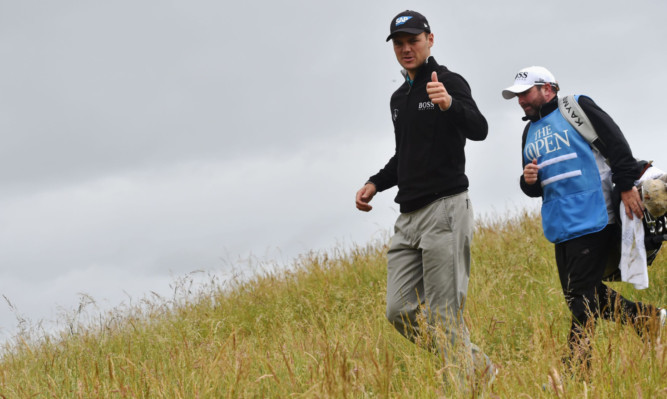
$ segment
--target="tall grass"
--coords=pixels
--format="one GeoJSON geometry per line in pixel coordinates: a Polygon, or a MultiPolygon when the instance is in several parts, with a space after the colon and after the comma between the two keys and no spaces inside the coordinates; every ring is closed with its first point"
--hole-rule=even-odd
{"type": "MultiPolygon", "coordinates": [[[[459,391],[445,384],[448,366],[437,356],[407,341],[385,321],[386,243],[380,242],[346,251],[305,255],[286,270],[258,273],[249,280],[220,283],[215,281],[198,288],[198,293],[169,300],[157,299],[107,313],[93,323],[75,324],[57,336],[34,337],[22,334],[4,348],[0,364],[0,398],[412,398],[479,397],[479,390],[459,391]]],[[[667,397],[667,367],[664,348],[658,340],[641,340],[629,326],[601,322],[596,330],[590,373],[586,378],[568,373],[559,360],[565,354],[569,315],[560,290],[553,257],[553,247],[542,236],[539,217],[533,213],[524,213],[504,219],[482,221],[476,228],[466,319],[472,338],[500,368],[496,381],[483,397],[514,398],[642,398],[667,397]]],[[[667,303],[664,287],[667,278],[663,253],[650,269],[651,289],[635,291],[624,283],[614,283],[613,287],[631,298],[659,305],[667,303]]]]}

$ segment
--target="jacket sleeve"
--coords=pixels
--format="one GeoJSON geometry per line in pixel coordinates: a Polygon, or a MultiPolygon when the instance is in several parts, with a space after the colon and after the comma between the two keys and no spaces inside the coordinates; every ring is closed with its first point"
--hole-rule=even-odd
{"type": "Polygon", "coordinates": [[[390,188],[396,185],[398,181],[397,168],[397,157],[395,153],[390,159],[383,169],[382,169],[376,174],[370,177],[369,180],[371,182],[376,186],[376,190],[380,192],[390,188]]]}
{"type": "Polygon", "coordinates": [[[455,121],[467,139],[477,141],[483,140],[487,137],[488,131],[488,124],[485,118],[479,110],[475,102],[472,97],[470,88],[466,80],[461,76],[453,72],[439,73],[438,79],[442,81],[445,88],[452,98],[452,102],[450,108],[445,112],[453,114],[455,121]]]}
{"type": "MultiPolygon", "coordinates": [[[[382,169],[377,173],[369,178],[368,181],[372,182],[376,186],[376,190],[379,192],[386,190],[398,184],[398,155],[399,139],[396,133],[396,126],[394,121],[395,150],[393,155],[382,169]]],[[[392,108],[391,101],[390,103],[390,113],[392,108]]]]}
{"type": "Polygon", "coordinates": [[[523,174],[524,163],[523,154],[523,150],[525,146],[527,134],[530,124],[529,122],[524,129],[522,136],[521,153],[521,167],[522,173],[520,176],[519,181],[521,190],[528,196],[534,198],[538,197],[542,197],[543,192],[538,176],[538,180],[535,184],[530,185],[526,183],[523,174]]]}
{"type": "Polygon", "coordinates": [[[590,98],[583,95],[579,97],[578,102],[593,126],[598,136],[606,146],[609,163],[612,170],[612,182],[622,191],[626,191],[632,188],[635,180],[639,178],[639,169],[638,164],[633,155],[630,147],[622,132],[618,126],[608,114],[604,111],[590,98]]]}

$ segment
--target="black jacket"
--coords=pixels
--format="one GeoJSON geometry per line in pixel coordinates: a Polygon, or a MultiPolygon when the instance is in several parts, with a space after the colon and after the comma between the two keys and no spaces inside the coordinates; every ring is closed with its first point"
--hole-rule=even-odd
{"type": "MultiPolygon", "coordinates": [[[[590,98],[582,95],[578,97],[578,102],[582,109],[589,119],[599,138],[604,142],[606,149],[606,156],[609,161],[612,172],[612,181],[615,186],[615,190],[626,191],[632,188],[635,180],[639,178],[640,168],[632,153],[629,145],[620,129],[609,115],[604,111],[590,98]]],[[[554,97],[550,102],[543,105],[539,113],[531,118],[526,117],[522,119],[536,121],[558,110],[558,98],[554,97]]],[[[520,185],[523,192],[530,197],[542,197],[542,190],[539,181],[532,185],[527,185],[522,174],[520,178],[520,185]]],[[[522,154],[530,124],[529,122],[523,131],[521,152],[522,154]]],[[[523,154],[522,156],[522,171],[523,169],[523,154]]]]}
{"type": "Polygon", "coordinates": [[[487,121],[478,109],[471,95],[470,87],[463,77],[438,64],[433,57],[429,57],[428,62],[419,69],[411,86],[407,81],[397,89],[391,97],[390,108],[394,126],[396,146],[395,153],[383,169],[369,179],[380,192],[398,184],[398,193],[395,200],[399,205],[402,213],[412,212],[442,197],[456,194],[466,191],[468,187],[468,180],[465,174],[465,157],[464,148],[466,139],[477,140],[484,140],[488,132],[487,121]],[[442,82],[452,98],[451,107],[446,111],[441,111],[439,107],[431,102],[426,91],[426,84],[431,81],[432,71],[437,71],[438,81],[442,82]]]}

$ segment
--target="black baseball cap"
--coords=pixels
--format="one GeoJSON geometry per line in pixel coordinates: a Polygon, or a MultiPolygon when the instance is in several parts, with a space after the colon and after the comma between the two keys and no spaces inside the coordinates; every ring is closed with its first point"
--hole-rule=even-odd
{"type": "Polygon", "coordinates": [[[390,34],[385,41],[388,41],[397,33],[403,32],[411,34],[419,34],[423,32],[431,33],[430,26],[426,18],[421,14],[415,11],[407,10],[398,14],[396,17],[392,19],[390,26],[390,34]]]}

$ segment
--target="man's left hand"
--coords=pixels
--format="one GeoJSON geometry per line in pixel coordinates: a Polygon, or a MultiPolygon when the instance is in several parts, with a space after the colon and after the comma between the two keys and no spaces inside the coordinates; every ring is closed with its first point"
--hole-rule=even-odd
{"type": "Polygon", "coordinates": [[[624,205],[626,214],[631,221],[633,218],[633,212],[638,218],[642,219],[644,206],[642,202],[637,188],[633,186],[631,190],[621,192],[621,199],[624,205]]]}
{"type": "Polygon", "coordinates": [[[437,73],[433,70],[431,78],[431,82],[428,82],[426,88],[430,99],[433,104],[438,105],[441,110],[444,111],[448,110],[451,105],[452,101],[452,97],[448,93],[442,82],[438,82],[437,73]]]}

